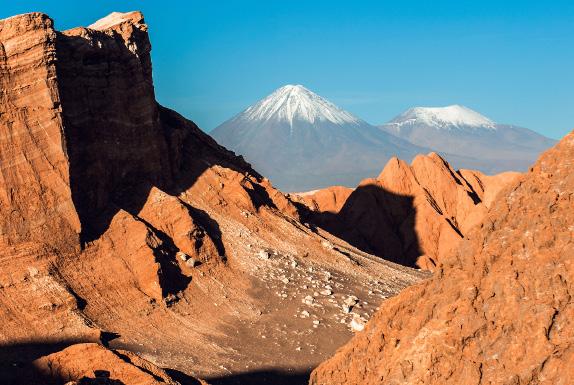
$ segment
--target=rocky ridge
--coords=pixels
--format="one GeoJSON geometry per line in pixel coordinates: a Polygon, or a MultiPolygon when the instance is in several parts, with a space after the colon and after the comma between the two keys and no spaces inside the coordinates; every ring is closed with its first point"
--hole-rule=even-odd
{"type": "MultiPolygon", "coordinates": [[[[136,383],[142,385],[158,385],[162,384],[179,385],[165,371],[149,362],[130,352],[118,350],[110,350],[100,345],[91,343],[73,345],[61,351],[37,359],[33,363],[39,377],[58,380],[69,385],[86,385],[90,384],[107,385],[120,385],[128,383],[136,383]],[[106,370],[101,368],[111,369],[106,370]]],[[[196,381],[198,385],[208,384],[203,381],[196,381]]]]}
{"type": "Polygon", "coordinates": [[[574,348],[572,292],[574,288],[574,267],[571,262],[574,251],[574,175],[571,171],[574,161],[574,133],[570,133],[553,148],[542,155],[528,173],[506,187],[498,194],[482,224],[473,230],[454,252],[442,260],[433,277],[428,281],[409,288],[385,303],[361,333],[313,372],[310,384],[393,384],[402,383],[437,384],[568,384],[574,373],[574,348]]]}
{"type": "Polygon", "coordinates": [[[439,154],[431,153],[427,155],[417,155],[410,165],[396,157],[390,160],[378,177],[363,180],[355,190],[338,187],[334,187],[309,193],[295,195],[294,198],[305,204],[312,210],[312,214],[306,219],[365,251],[396,262],[425,269],[433,270],[444,256],[463,239],[470,229],[481,221],[499,190],[517,178],[521,174],[509,172],[493,176],[487,176],[477,171],[465,170],[456,171],[439,154]]]}

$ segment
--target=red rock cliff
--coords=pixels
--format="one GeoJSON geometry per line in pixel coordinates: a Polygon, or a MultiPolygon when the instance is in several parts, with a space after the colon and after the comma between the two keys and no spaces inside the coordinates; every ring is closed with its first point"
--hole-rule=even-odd
{"type": "Polygon", "coordinates": [[[0,176],[0,240],[13,244],[26,241],[47,243],[69,250],[79,247],[80,222],[73,203],[70,188],[70,172],[66,149],[66,140],[63,128],[61,103],[56,71],[56,45],[57,35],[53,28],[52,20],[43,14],[33,13],[0,21],[0,126],[2,130],[0,137],[0,162],[2,166],[0,176]]]}

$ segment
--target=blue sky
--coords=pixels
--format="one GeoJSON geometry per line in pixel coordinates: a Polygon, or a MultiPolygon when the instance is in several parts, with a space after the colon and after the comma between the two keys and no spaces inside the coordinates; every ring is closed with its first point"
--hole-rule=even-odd
{"type": "Polygon", "coordinates": [[[31,11],[42,11],[53,17],[59,30],[88,24],[112,11],[143,10],[149,25],[153,48],[154,78],[158,100],[195,121],[207,131],[284,84],[302,84],[373,124],[383,123],[411,106],[439,106],[458,103],[468,106],[499,122],[525,126],[557,139],[574,128],[574,1],[463,1],[326,1],[320,0],[262,1],[81,1],[1,1],[0,18],[31,11]]]}

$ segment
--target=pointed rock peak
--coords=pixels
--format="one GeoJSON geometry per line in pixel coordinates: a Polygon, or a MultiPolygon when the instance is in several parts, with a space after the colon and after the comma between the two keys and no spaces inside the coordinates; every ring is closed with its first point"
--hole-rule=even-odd
{"type": "Polygon", "coordinates": [[[460,177],[455,174],[457,173],[450,163],[445,160],[442,156],[435,152],[431,152],[426,155],[420,154],[415,157],[411,163],[411,167],[416,174],[420,172],[429,172],[429,170],[433,170],[433,172],[440,172],[450,176],[456,181],[460,181],[460,177]]]}
{"type": "Polygon", "coordinates": [[[415,107],[408,110],[394,119],[391,123],[398,126],[409,125],[422,124],[441,129],[462,128],[466,127],[475,128],[479,128],[496,129],[496,123],[490,119],[467,107],[459,105],[452,105],[444,107],[415,107]]]}
{"type": "Polygon", "coordinates": [[[392,167],[400,165],[404,163],[405,162],[395,156],[392,156],[388,161],[385,166],[383,170],[389,167],[392,167]]]}
{"type": "Polygon", "coordinates": [[[100,30],[104,30],[123,23],[128,22],[135,24],[144,24],[144,17],[142,13],[138,11],[134,11],[125,13],[114,12],[103,18],[88,26],[89,29],[100,30]]]}
{"type": "Polygon", "coordinates": [[[363,122],[358,118],[311,91],[301,85],[286,85],[276,90],[271,94],[247,109],[237,117],[239,119],[253,121],[266,121],[270,120],[285,121],[292,125],[295,120],[311,123],[315,123],[321,121],[325,121],[337,124],[359,124],[363,122]]]}
{"type": "Polygon", "coordinates": [[[409,169],[409,165],[404,161],[393,155],[388,161],[385,166],[376,179],[379,180],[384,180],[389,177],[402,173],[409,169]]]}
{"type": "Polygon", "coordinates": [[[433,151],[434,152],[431,152],[426,155],[420,154],[416,156],[412,163],[418,158],[429,159],[437,163],[442,164],[449,165],[450,168],[450,166],[446,160],[439,154],[438,153],[433,151]]]}

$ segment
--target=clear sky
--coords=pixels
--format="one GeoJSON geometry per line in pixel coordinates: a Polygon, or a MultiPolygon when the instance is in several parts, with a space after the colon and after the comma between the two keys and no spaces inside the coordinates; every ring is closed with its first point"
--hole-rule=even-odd
{"type": "Polygon", "coordinates": [[[499,122],[522,125],[558,139],[574,127],[574,1],[551,0],[395,1],[325,1],[321,0],[199,1],[191,0],[137,1],[1,0],[0,18],[31,11],[42,11],[53,17],[59,30],[87,24],[113,11],[142,10],[149,25],[153,47],[154,77],[158,101],[196,121],[206,132],[284,84],[301,84],[373,124],[382,124],[409,107],[463,104],[499,122]]]}

